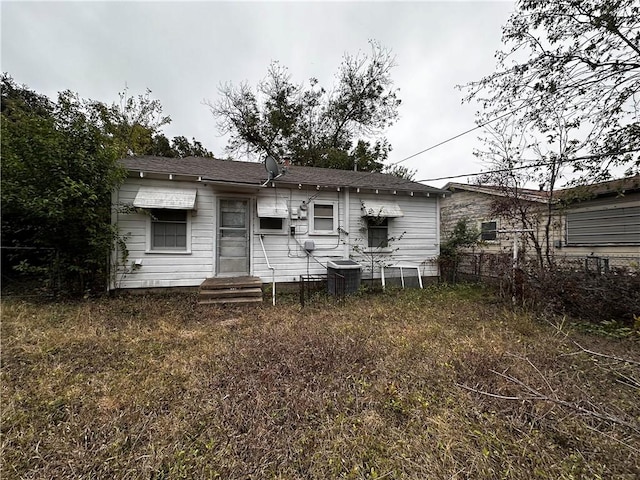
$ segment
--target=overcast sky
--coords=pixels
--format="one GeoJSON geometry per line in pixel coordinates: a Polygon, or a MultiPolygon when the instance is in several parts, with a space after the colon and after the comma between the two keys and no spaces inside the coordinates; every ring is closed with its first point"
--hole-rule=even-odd
{"type": "MultiPolygon", "coordinates": [[[[397,65],[392,74],[402,102],[399,121],[386,132],[393,149],[388,163],[394,163],[473,127],[476,105],[461,105],[462,94],[454,86],[476,80],[491,72],[495,65],[494,53],[500,47],[501,27],[515,7],[513,2],[130,2],[1,2],[1,66],[14,80],[53,98],[67,88],[83,97],[113,103],[126,84],[134,95],[150,89],[173,121],[163,130],[168,137],[182,135],[199,140],[217,156],[223,157],[227,139],[218,134],[215,120],[202,101],[218,99],[218,86],[223,82],[255,84],[265,76],[269,62],[276,60],[288,67],[296,84],[315,76],[325,88],[331,86],[344,53],[369,52],[368,39],[374,39],[393,51],[397,65]]],[[[417,172],[418,180],[479,171],[482,167],[473,155],[473,149],[480,146],[477,131],[402,163],[417,172]]],[[[447,181],[426,182],[439,187],[447,181]]]]}

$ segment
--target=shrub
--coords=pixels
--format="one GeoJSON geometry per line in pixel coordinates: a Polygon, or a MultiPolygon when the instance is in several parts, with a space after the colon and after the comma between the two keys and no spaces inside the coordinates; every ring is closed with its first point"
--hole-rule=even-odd
{"type": "Polygon", "coordinates": [[[525,277],[530,297],[539,305],[548,307],[557,312],[566,314],[587,321],[598,322],[615,320],[620,321],[627,325],[633,325],[634,316],[640,314],[640,276],[623,269],[598,274],[588,273],[581,269],[559,268],[547,270],[536,270],[525,277]]]}

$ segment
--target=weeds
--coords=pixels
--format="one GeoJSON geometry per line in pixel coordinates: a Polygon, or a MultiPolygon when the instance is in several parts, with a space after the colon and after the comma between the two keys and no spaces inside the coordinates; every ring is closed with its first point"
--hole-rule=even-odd
{"type": "Polygon", "coordinates": [[[631,478],[639,473],[635,452],[639,439],[634,429],[583,415],[557,404],[531,399],[516,402],[482,395],[456,386],[461,384],[507,397],[523,393],[502,374],[586,408],[596,404],[610,413],[637,423],[640,411],[631,379],[637,378],[635,370],[625,370],[623,378],[585,352],[595,350],[613,356],[638,359],[636,338],[612,339],[573,332],[584,350],[576,349],[563,332],[522,312],[509,311],[493,300],[490,290],[463,286],[389,292],[375,296],[364,294],[335,303],[321,297],[303,311],[294,302],[248,309],[198,307],[188,295],[104,299],[72,304],[39,305],[17,301],[3,301],[2,342],[2,478],[336,478],[345,479],[438,478],[631,478]]]}

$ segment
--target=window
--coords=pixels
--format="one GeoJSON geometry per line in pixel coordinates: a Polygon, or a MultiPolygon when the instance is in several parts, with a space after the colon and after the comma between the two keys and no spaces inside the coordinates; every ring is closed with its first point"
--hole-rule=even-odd
{"type": "Polygon", "coordinates": [[[312,203],[311,222],[311,230],[315,233],[334,233],[336,230],[336,215],[337,205],[334,203],[312,203]]]}
{"type": "Polygon", "coordinates": [[[497,221],[489,221],[487,222],[481,222],[481,241],[495,241],[497,238],[497,221]]]}
{"type": "Polygon", "coordinates": [[[373,248],[384,248],[388,247],[388,218],[384,217],[366,217],[368,232],[368,247],[373,248]]]}
{"type": "Polygon", "coordinates": [[[285,233],[286,221],[289,215],[289,211],[286,199],[274,197],[259,197],[257,200],[256,214],[258,218],[258,231],[271,234],[278,233],[285,233]]]}
{"type": "Polygon", "coordinates": [[[150,237],[150,250],[166,250],[187,251],[187,210],[153,209],[150,213],[151,230],[150,237]]]}
{"type": "Polygon", "coordinates": [[[282,231],[283,227],[283,219],[279,218],[261,217],[259,220],[259,226],[260,230],[273,230],[282,231]]]}
{"type": "Polygon", "coordinates": [[[566,218],[567,245],[609,245],[613,244],[624,245],[640,245],[640,206],[627,207],[602,210],[575,212],[568,212],[566,218]]]}

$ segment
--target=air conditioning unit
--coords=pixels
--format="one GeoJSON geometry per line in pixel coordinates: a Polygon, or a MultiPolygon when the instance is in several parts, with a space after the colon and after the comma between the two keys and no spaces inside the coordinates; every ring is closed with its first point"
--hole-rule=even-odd
{"type": "Polygon", "coordinates": [[[355,293],[359,290],[361,282],[361,267],[356,261],[348,260],[334,260],[327,263],[327,290],[330,295],[341,295],[355,293]]]}

